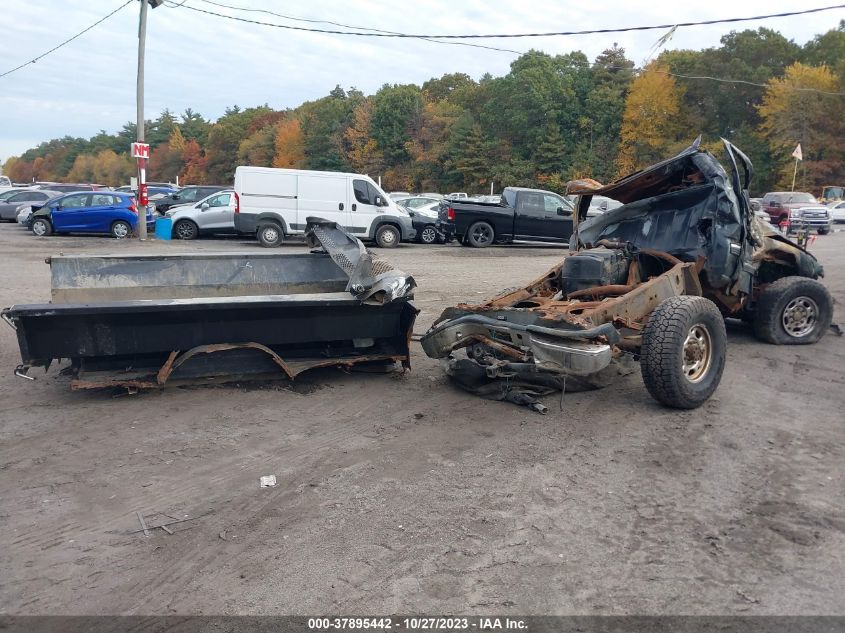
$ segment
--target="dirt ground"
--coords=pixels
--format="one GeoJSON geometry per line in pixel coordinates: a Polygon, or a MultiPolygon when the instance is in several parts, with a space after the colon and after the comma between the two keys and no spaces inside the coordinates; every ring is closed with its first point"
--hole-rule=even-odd
{"type": "MultiPolygon", "coordinates": [[[[9,614],[270,614],[403,613],[598,614],[845,614],[845,339],[829,335],[817,346],[777,347],[756,342],[743,324],[729,324],[729,359],[721,387],[706,405],[695,411],[671,411],[653,402],[636,373],[601,391],[547,400],[552,410],[546,417],[509,404],[484,401],[451,387],[439,366],[414,345],[411,372],[401,375],[362,375],[322,369],[296,381],[251,386],[177,388],[131,396],[104,392],[73,392],[55,367],[32,382],[11,375],[20,358],[13,330],[0,323],[0,610],[9,614]],[[153,525],[170,517],[198,517],[146,537],[138,531],[137,510],[153,525]],[[259,476],[277,476],[277,487],[259,489],[259,476]]],[[[417,279],[418,332],[423,332],[442,308],[459,300],[479,300],[538,276],[562,256],[560,248],[498,247],[481,251],[452,246],[405,246],[382,254],[417,279]]],[[[43,258],[54,253],[166,252],[257,249],[255,243],[232,240],[147,244],[92,237],[33,238],[15,224],[0,224],[0,306],[48,300],[50,271],[43,258]]],[[[845,231],[819,238],[813,248],[827,269],[826,282],[837,300],[836,320],[845,322],[845,231]]]]}

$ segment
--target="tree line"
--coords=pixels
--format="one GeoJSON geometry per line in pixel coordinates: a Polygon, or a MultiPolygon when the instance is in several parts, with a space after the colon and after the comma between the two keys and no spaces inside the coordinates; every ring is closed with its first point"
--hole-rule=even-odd
{"type": "MultiPolygon", "coordinates": [[[[616,43],[591,61],[580,51],[554,56],[534,49],[514,60],[507,75],[476,80],[463,73],[450,73],[419,85],[385,85],[372,96],[338,86],[326,96],[280,112],[266,105],[243,109],[234,105],[213,123],[189,108],[179,116],[167,110],[146,125],[146,137],[152,148],[147,179],[195,184],[230,184],[237,164],[358,172],[381,178],[386,190],[464,190],[475,193],[508,186],[536,186],[561,192],[569,179],[588,177],[606,182],[672,155],[702,133],[706,147],[716,150],[719,137],[727,138],[750,155],[756,169],[755,194],[790,185],[793,167],[791,152],[800,141],[804,155],[797,178],[801,189],[817,192],[824,185],[845,182],[845,97],[833,93],[845,93],[845,19],[837,27],[800,46],[771,29],[733,31],[721,38],[721,46],[700,50],[667,50],[640,70],[616,43]]],[[[136,127],[128,122],[117,134],[102,131],[89,139],[67,137],[51,140],[6,161],[2,171],[17,183],[37,180],[126,184],[136,168],[128,152],[136,127]]]]}

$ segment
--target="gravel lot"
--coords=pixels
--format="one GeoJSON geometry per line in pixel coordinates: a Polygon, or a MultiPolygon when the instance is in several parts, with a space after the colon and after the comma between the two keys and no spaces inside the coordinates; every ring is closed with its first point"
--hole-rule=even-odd
{"type": "MultiPolygon", "coordinates": [[[[104,392],[73,393],[55,367],[32,383],[11,375],[20,358],[12,329],[0,327],[0,612],[11,614],[315,614],[331,613],[672,614],[845,614],[845,339],[829,335],[814,347],[776,347],[756,342],[742,323],[731,323],[726,373],[716,395],[698,411],[662,409],[646,393],[638,372],[599,392],[569,394],[544,417],[509,404],[484,401],[449,386],[439,366],[414,345],[411,372],[395,376],[346,374],[334,368],[307,374],[294,384],[179,388],[130,396],[104,392]],[[138,532],[137,510],[153,525],[170,517],[200,517],[146,537],[138,532]],[[278,486],[259,489],[259,476],[273,474],[278,486]]],[[[423,332],[446,304],[489,297],[499,289],[529,282],[561,258],[561,249],[518,246],[480,251],[453,246],[405,246],[382,254],[417,279],[418,332],[423,332]]],[[[14,224],[0,224],[0,307],[49,299],[49,268],[42,260],[54,253],[163,252],[258,249],[254,243],[235,240],[143,244],[95,237],[34,238],[14,224]]],[[[845,232],[819,238],[813,249],[823,262],[841,321],[845,290],[845,232]]],[[[288,244],[282,253],[305,248],[288,244]]]]}

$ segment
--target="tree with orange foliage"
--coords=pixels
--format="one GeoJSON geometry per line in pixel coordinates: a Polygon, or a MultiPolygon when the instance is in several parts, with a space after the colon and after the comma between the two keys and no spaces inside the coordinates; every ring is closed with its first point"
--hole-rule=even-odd
{"type": "Polygon", "coordinates": [[[374,110],[373,100],[365,97],[353,111],[353,123],[344,131],[344,141],[346,158],[352,167],[354,171],[361,173],[378,174],[384,169],[384,156],[375,139],[371,137],[371,123],[374,110]]]}
{"type": "Polygon", "coordinates": [[[803,158],[800,168],[797,187],[805,190],[816,191],[826,184],[839,184],[845,170],[845,121],[842,108],[842,97],[828,94],[843,91],[841,80],[826,66],[809,66],[799,62],[787,67],[782,78],[771,78],[758,111],[762,118],[760,133],[767,142],[776,164],[780,165],[778,185],[787,188],[791,185],[794,167],[791,155],[797,144],[801,143],[803,158]]]}
{"type": "Polygon", "coordinates": [[[681,101],[683,92],[672,76],[666,74],[667,68],[657,63],[650,63],[632,83],[626,99],[621,129],[621,138],[617,166],[620,175],[627,174],[669,157],[673,151],[680,149],[679,144],[687,140],[682,138],[685,128],[682,121],[681,101]]]}
{"type": "Polygon", "coordinates": [[[275,154],[272,163],[272,167],[283,168],[301,168],[305,162],[304,140],[299,119],[294,117],[281,121],[276,125],[275,146],[275,154]]]}
{"type": "Polygon", "coordinates": [[[181,157],[184,165],[180,178],[186,184],[205,184],[207,181],[206,160],[201,148],[195,140],[186,141],[181,157]]]}

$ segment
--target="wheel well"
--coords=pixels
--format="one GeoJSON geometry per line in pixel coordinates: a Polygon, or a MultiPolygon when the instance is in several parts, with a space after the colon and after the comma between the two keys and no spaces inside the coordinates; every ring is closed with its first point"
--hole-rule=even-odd
{"type": "Polygon", "coordinates": [[[275,224],[281,229],[283,233],[287,234],[288,232],[287,226],[284,219],[274,214],[268,214],[264,215],[260,215],[256,220],[256,234],[262,224],[275,224]]]}
{"type": "Polygon", "coordinates": [[[173,230],[175,230],[175,228],[178,224],[182,223],[187,222],[194,225],[194,226],[199,232],[199,227],[197,223],[197,222],[190,218],[180,218],[180,219],[173,223],[173,230]]]}
{"type": "Polygon", "coordinates": [[[392,221],[379,221],[373,230],[373,239],[375,236],[382,227],[386,226],[390,226],[394,228],[399,232],[400,240],[405,237],[403,234],[402,228],[396,222],[392,221]]]}

